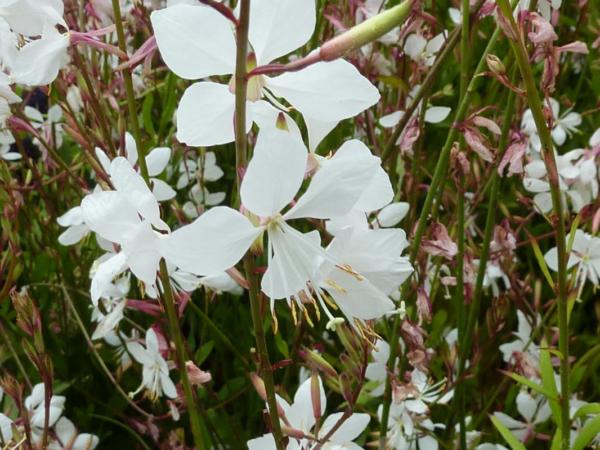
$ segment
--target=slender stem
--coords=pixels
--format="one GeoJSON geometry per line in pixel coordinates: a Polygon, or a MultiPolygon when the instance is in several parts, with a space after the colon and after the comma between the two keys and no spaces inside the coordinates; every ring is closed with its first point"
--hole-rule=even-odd
{"type": "MultiPolygon", "coordinates": [[[[465,236],[465,201],[464,197],[465,183],[465,176],[461,172],[458,176],[457,200],[457,241],[456,276],[455,305],[458,321],[458,340],[460,348],[465,338],[465,325],[464,276],[465,236]]],[[[460,100],[464,99],[468,85],[470,54],[469,48],[470,28],[469,0],[461,0],[462,17],[461,48],[460,56],[461,60],[460,87],[460,100]]],[[[458,414],[460,450],[467,450],[465,407],[465,388],[464,383],[459,379],[456,388],[456,399],[458,414]]],[[[460,148],[465,149],[464,137],[460,137],[460,148]]]]}
{"type": "MultiPolygon", "coordinates": [[[[149,180],[144,148],[142,148],[141,130],[139,124],[137,112],[135,95],[131,72],[132,68],[126,68],[122,71],[126,94],[128,107],[130,118],[130,124],[132,129],[132,133],[137,145],[139,154],[138,162],[141,174],[148,184],[149,180]]],[[[112,0],[112,4],[115,18],[115,22],[118,40],[118,44],[121,51],[127,54],[127,48],[124,31],[120,7],[120,0],[112,0]]]]}
{"type": "Polygon", "coordinates": [[[165,261],[163,258],[160,262],[160,274],[164,301],[171,333],[174,337],[176,350],[177,363],[181,378],[193,435],[196,448],[200,450],[204,448],[202,434],[202,426],[199,412],[195,405],[194,394],[189,379],[186,368],[186,357],[183,337],[179,325],[177,312],[175,306],[175,302],[165,261]]]}
{"type": "Polygon", "coordinates": [[[507,0],[498,0],[498,4],[518,39],[509,39],[510,45],[515,56],[525,87],[528,104],[533,116],[543,149],[543,159],[547,170],[551,193],[553,209],[557,217],[555,221],[558,266],[557,285],[557,303],[559,332],[560,374],[561,393],[560,397],[561,415],[561,450],[568,450],[570,442],[569,389],[569,341],[567,298],[567,264],[566,235],[563,206],[559,184],[559,180],[551,133],[546,122],[541,101],[531,67],[526,47],[512,13],[512,9],[507,0]]]}
{"type": "MultiPolygon", "coordinates": [[[[170,333],[174,340],[177,360],[191,427],[195,445],[198,450],[205,448],[202,436],[202,424],[185,364],[186,360],[186,353],[182,333],[180,328],[167,266],[165,261],[161,259],[159,267],[163,298],[168,318],[170,333]]],[[[142,139],[137,112],[135,95],[130,68],[124,68],[123,73],[132,132],[139,153],[138,161],[141,175],[150,187],[150,183],[146,161],[145,149],[142,139]]],[[[119,0],[112,0],[118,39],[119,47],[123,52],[127,51],[119,0]]]]}
{"type": "MultiPolygon", "coordinates": [[[[409,258],[412,264],[416,259],[434,200],[437,196],[438,190],[445,176],[447,169],[450,152],[453,144],[458,136],[458,128],[453,125],[450,130],[443,148],[438,158],[432,179],[417,224],[412,240],[409,258]]],[[[386,380],[380,428],[380,449],[384,449],[387,436],[387,426],[391,401],[391,376],[395,369],[395,363],[398,353],[399,328],[401,323],[400,317],[397,315],[394,321],[389,341],[390,345],[390,353],[387,366],[388,376],[386,380]]],[[[496,27],[478,63],[474,76],[470,80],[465,95],[460,103],[454,118],[454,124],[459,124],[465,117],[472,97],[475,92],[479,79],[477,75],[483,71],[485,66],[485,57],[494,47],[501,31],[499,27],[496,27]]],[[[407,298],[411,287],[410,283],[405,283],[401,298],[407,298]]]]}
{"type": "MultiPolygon", "coordinates": [[[[268,353],[261,311],[261,299],[259,293],[258,282],[253,254],[249,253],[244,257],[244,267],[247,280],[249,284],[249,295],[253,325],[259,361],[259,371],[265,386],[271,428],[277,449],[284,450],[284,442],[279,418],[274,385],[273,372],[268,353]]],[[[247,69],[248,36],[250,9],[250,0],[241,0],[240,5],[239,21],[236,34],[237,46],[235,80],[235,129],[236,165],[239,174],[246,165],[248,160],[246,125],[247,69]]],[[[241,183],[239,175],[237,179],[239,194],[241,183]]]]}

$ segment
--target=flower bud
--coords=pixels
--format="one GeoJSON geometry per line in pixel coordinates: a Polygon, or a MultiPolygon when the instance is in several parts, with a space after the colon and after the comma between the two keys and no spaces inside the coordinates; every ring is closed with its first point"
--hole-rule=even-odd
{"type": "Polygon", "coordinates": [[[486,54],[486,62],[491,72],[498,75],[502,75],[506,73],[506,69],[502,61],[496,56],[492,54],[488,54],[487,56],[486,54]]]}
{"type": "Polygon", "coordinates": [[[312,369],[319,370],[327,375],[332,377],[336,377],[337,373],[333,367],[320,355],[316,352],[311,350],[303,349],[299,351],[300,355],[312,369]]]}

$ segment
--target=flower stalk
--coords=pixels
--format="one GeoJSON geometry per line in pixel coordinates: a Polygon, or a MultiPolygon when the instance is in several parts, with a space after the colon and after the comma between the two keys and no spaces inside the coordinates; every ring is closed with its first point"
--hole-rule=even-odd
{"type": "Polygon", "coordinates": [[[557,217],[555,219],[558,268],[557,273],[557,303],[559,335],[560,367],[560,378],[561,392],[559,400],[561,412],[560,428],[561,432],[561,450],[567,450],[570,445],[570,428],[569,399],[570,395],[569,376],[569,341],[567,295],[567,267],[566,232],[562,199],[560,190],[557,166],[551,133],[546,122],[541,101],[530,64],[528,54],[521,34],[513,16],[512,9],[507,0],[498,0],[498,5],[502,13],[512,29],[516,39],[509,39],[510,46],[515,56],[525,87],[527,101],[532,113],[541,142],[543,159],[548,175],[553,209],[557,217]]]}
{"type": "MultiPolygon", "coordinates": [[[[186,356],[182,333],[179,326],[175,303],[166,262],[162,258],[159,268],[162,290],[162,295],[168,318],[170,332],[174,340],[178,369],[180,373],[184,394],[195,446],[200,450],[204,448],[202,432],[201,418],[195,404],[194,394],[192,390],[185,364],[186,356]]],[[[138,162],[140,167],[140,172],[146,183],[150,186],[145,148],[141,136],[141,131],[138,119],[135,96],[130,67],[122,71],[125,86],[131,126],[133,135],[139,154],[138,162]]],[[[126,53],[126,45],[119,0],[112,0],[119,46],[122,51],[126,53]]]]}
{"type": "MultiPolygon", "coordinates": [[[[255,264],[253,255],[248,251],[243,261],[246,278],[249,284],[248,292],[250,301],[251,312],[259,362],[259,373],[264,382],[269,413],[270,423],[277,450],[285,450],[284,441],[278,414],[272,366],[270,362],[261,312],[261,301],[255,264]]],[[[235,115],[234,119],[235,129],[236,164],[238,171],[237,183],[238,193],[240,192],[241,182],[241,169],[246,167],[248,160],[248,147],[246,130],[247,74],[248,41],[250,6],[250,0],[241,0],[239,19],[236,29],[236,43],[237,47],[235,77],[235,115]]]]}

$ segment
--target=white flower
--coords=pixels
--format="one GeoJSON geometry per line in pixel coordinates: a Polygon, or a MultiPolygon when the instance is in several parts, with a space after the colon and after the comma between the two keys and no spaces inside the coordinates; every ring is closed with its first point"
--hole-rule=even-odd
{"type": "Polygon", "coordinates": [[[425,414],[429,412],[428,404],[444,404],[451,400],[453,396],[453,391],[451,390],[443,394],[445,383],[445,379],[433,384],[428,378],[426,374],[418,369],[414,369],[411,374],[411,381],[404,389],[404,393],[406,397],[399,402],[403,404],[408,411],[415,414],[425,414]]]}
{"type": "MultiPolygon", "coordinates": [[[[434,423],[428,418],[417,415],[413,415],[409,412],[404,403],[397,403],[393,402],[390,407],[387,427],[388,427],[387,443],[392,449],[399,450],[438,450],[438,441],[429,434],[435,431],[436,428],[444,428],[444,425],[434,423]]],[[[377,412],[381,419],[382,408],[381,404],[377,412]]]]}
{"type": "MultiPolygon", "coordinates": [[[[431,106],[427,105],[424,117],[424,121],[428,123],[439,123],[445,120],[451,112],[451,108],[442,106],[431,106]]],[[[391,113],[380,118],[379,122],[382,127],[387,128],[392,128],[396,126],[404,115],[404,111],[400,110],[391,113]]],[[[407,95],[406,102],[407,104],[411,103],[416,94],[420,89],[420,85],[415,85],[407,95]]],[[[423,106],[423,102],[421,101],[413,113],[413,117],[420,114],[421,109],[423,106]]]]}
{"type": "Polygon", "coordinates": [[[10,443],[12,439],[13,435],[12,429],[13,421],[8,417],[2,413],[0,413],[0,444],[5,445],[10,443]]]}
{"type": "Polygon", "coordinates": [[[381,339],[377,339],[374,350],[370,353],[373,361],[368,364],[366,370],[365,375],[368,380],[378,382],[377,386],[371,390],[370,395],[377,397],[383,395],[385,387],[385,382],[387,378],[387,365],[389,357],[390,348],[388,343],[381,339]]]}
{"type": "MultiPolygon", "coordinates": [[[[356,115],[377,102],[380,96],[376,88],[349,63],[341,59],[331,62],[319,62],[297,72],[289,72],[272,78],[260,75],[250,78],[248,87],[247,130],[251,127],[256,112],[270,107],[263,97],[278,105],[274,97],[283,97],[297,110],[301,112],[307,124],[311,149],[315,147],[335,126],[339,121],[356,115]]],[[[206,6],[176,5],[153,13],[151,18],[159,50],[167,66],[181,77],[190,80],[234,73],[236,45],[231,23],[219,13],[206,6]]],[[[295,50],[307,42],[314,31],[316,16],[314,0],[282,0],[275,3],[269,0],[256,0],[251,3],[249,31],[249,40],[255,55],[255,61],[250,54],[249,67],[267,64],[295,50]]],[[[181,99],[177,114],[177,139],[191,146],[206,146],[229,143],[234,140],[233,120],[234,112],[234,97],[231,86],[203,80],[190,86],[181,99]]]]}
{"type": "MultiPolygon", "coordinates": [[[[551,131],[553,141],[558,146],[562,146],[568,137],[574,132],[578,131],[578,126],[582,123],[582,118],[580,114],[569,110],[560,116],[560,106],[557,100],[553,98],[547,98],[551,110],[554,122],[551,131]]],[[[533,116],[532,111],[529,109],[524,112],[522,119],[521,126],[524,133],[529,136],[529,147],[530,151],[541,152],[541,143],[533,116]]]]}
{"type": "Polygon", "coordinates": [[[70,420],[65,417],[61,417],[57,422],[54,428],[57,440],[52,441],[48,446],[48,450],[94,450],[99,442],[99,438],[95,435],[86,433],[78,434],[74,425],[70,420]]]}
{"type": "Polygon", "coordinates": [[[378,318],[394,310],[394,304],[388,297],[414,272],[408,258],[399,256],[408,245],[404,231],[399,229],[361,230],[354,228],[346,228],[339,232],[327,248],[328,258],[320,269],[318,276],[321,288],[327,291],[347,317],[365,320],[378,318]]]}
{"type": "Polygon", "coordinates": [[[495,412],[494,416],[500,420],[511,432],[516,438],[522,441],[526,441],[531,438],[536,426],[543,423],[551,417],[551,411],[549,405],[546,399],[541,396],[537,399],[525,391],[520,391],[516,400],[518,413],[526,420],[522,421],[514,419],[506,414],[501,412],[495,412]]]}
{"type": "Polygon", "coordinates": [[[91,337],[92,340],[95,340],[105,338],[108,334],[112,333],[117,329],[120,322],[124,316],[124,312],[127,302],[124,298],[119,299],[109,300],[105,299],[101,301],[104,311],[101,311],[97,305],[92,312],[92,320],[98,324],[91,337]]]}
{"type": "MultiPolygon", "coordinates": [[[[29,119],[32,126],[37,129],[45,141],[52,145],[53,141],[56,149],[58,149],[62,146],[63,140],[63,131],[61,122],[62,118],[62,108],[58,105],[54,105],[49,108],[45,119],[41,112],[35,108],[27,105],[24,109],[25,116],[29,119]]],[[[34,141],[38,147],[40,144],[36,138],[34,141]]]]}
{"type": "MultiPolygon", "coordinates": [[[[573,211],[578,212],[597,195],[598,187],[595,177],[595,164],[593,160],[583,160],[584,150],[573,150],[563,155],[555,155],[556,162],[559,179],[559,188],[562,193],[564,203],[565,196],[569,199],[573,211]]],[[[535,193],[534,200],[536,207],[543,213],[547,213],[553,209],[552,200],[546,167],[544,161],[536,160],[528,163],[525,167],[524,187],[529,191],[535,193]]]]}
{"type": "Polygon", "coordinates": [[[107,283],[128,267],[139,279],[147,284],[154,284],[161,255],[158,248],[158,242],[161,236],[152,228],[168,232],[168,226],[161,220],[158,202],[144,181],[125,158],[117,157],[110,163],[109,176],[115,191],[97,191],[85,197],[81,204],[83,217],[87,226],[101,237],[120,246],[120,252],[100,264],[94,276],[91,289],[92,301],[99,298],[107,283]]]}
{"type": "Polygon", "coordinates": [[[532,328],[524,314],[519,310],[517,310],[518,326],[518,330],[513,333],[516,337],[515,341],[501,345],[499,348],[503,355],[503,360],[507,363],[514,359],[512,354],[525,352],[536,362],[539,358],[539,348],[532,340],[532,328]]]}
{"type": "Polygon", "coordinates": [[[435,61],[437,54],[443,45],[446,37],[446,33],[445,31],[428,40],[420,34],[413,33],[408,36],[404,44],[404,51],[411,59],[419,64],[427,67],[432,66],[435,61]]]}
{"type": "MultiPolygon", "coordinates": [[[[162,173],[166,168],[169,162],[171,155],[171,150],[167,147],[158,147],[153,149],[146,155],[145,160],[147,167],[153,194],[159,202],[169,200],[175,197],[176,192],[170,185],[156,177],[162,173]]],[[[138,156],[137,145],[133,136],[129,133],[125,133],[125,155],[131,166],[135,167],[138,162],[138,156]]],[[[105,171],[109,174],[111,162],[107,155],[100,149],[96,147],[96,154],[105,171]]]]}
{"type": "MultiPolygon", "coordinates": [[[[570,268],[574,266],[578,266],[578,272],[576,277],[578,285],[582,285],[586,278],[596,287],[600,282],[600,238],[588,234],[583,231],[578,229],[575,233],[571,252],[568,260],[567,267],[570,268]]],[[[558,271],[558,255],[556,247],[546,252],[545,259],[548,267],[555,271],[558,271]]]]}
{"type": "Polygon", "coordinates": [[[182,161],[179,165],[179,170],[180,174],[176,186],[177,189],[182,189],[194,181],[203,182],[211,182],[219,180],[224,174],[223,170],[218,166],[215,153],[210,151],[205,153],[196,160],[190,159],[189,158],[182,161]]]}
{"type": "Polygon", "coordinates": [[[132,363],[128,347],[129,344],[136,342],[139,338],[138,331],[134,328],[131,332],[131,336],[128,336],[124,333],[119,331],[118,333],[113,331],[106,334],[103,338],[107,344],[114,348],[114,351],[116,358],[119,362],[120,370],[123,371],[130,367],[132,363]]]}
{"type": "Polygon", "coordinates": [[[175,385],[169,376],[169,368],[165,360],[160,353],[157,336],[152,328],[146,330],[145,348],[137,342],[131,342],[127,343],[127,349],[136,360],[143,365],[143,378],[142,383],[138,389],[133,395],[143,389],[147,389],[151,399],[155,400],[163,395],[173,399],[177,397],[177,393],[175,385]]]}
{"type": "MultiPolygon", "coordinates": [[[[46,415],[45,400],[45,388],[44,383],[38,383],[33,388],[31,394],[24,399],[24,404],[28,411],[31,426],[41,431],[45,424],[46,415]]],[[[62,415],[66,399],[64,396],[52,395],[48,411],[48,424],[51,428],[62,415]]]]}
{"type": "MultiPolygon", "coordinates": [[[[307,149],[299,138],[292,133],[274,128],[259,134],[252,159],[249,164],[241,185],[241,198],[243,206],[260,220],[259,226],[254,225],[247,217],[232,209],[224,207],[213,207],[191,224],[173,233],[161,242],[161,253],[181,269],[200,275],[208,275],[226,270],[238,262],[258,236],[266,231],[268,238],[268,267],[261,284],[263,292],[273,300],[285,298],[289,302],[301,291],[312,299],[306,283],[318,287],[315,271],[327,256],[320,245],[318,232],[303,234],[291,227],[286,221],[303,218],[327,219],[344,215],[352,209],[380,167],[380,162],[360,141],[347,141],[313,177],[308,189],[286,213],[282,210],[291,202],[303,183],[307,162],[307,149]]],[[[324,307],[318,288],[315,293],[324,307]]]]}
{"type": "MultiPolygon", "coordinates": [[[[300,431],[309,436],[316,424],[314,413],[317,407],[313,405],[312,380],[309,378],[300,385],[294,396],[294,402],[290,404],[278,395],[277,400],[287,419],[289,424],[281,424],[287,426],[300,431]]],[[[353,442],[366,428],[370,419],[368,414],[358,413],[352,413],[321,447],[325,449],[334,450],[350,449],[355,450],[362,449],[353,442]]],[[[335,413],[326,417],[320,427],[314,441],[304,439],[300,441],[291,438],[286,449],[290,450],[311,449],[317,446],[316,440],[321,439],[326,436],[342,417],[344,413],[335,413]]],[[[266,434],[261,437],[248,441],[248,449],[253,450],[274,450],[276,446],[272,434],[266,434]]],[[[318,394],[320,406],[319,416],[322,417],[325,412],[327,400],[320,377],[318,381],[319,390],[318,394]]]]}

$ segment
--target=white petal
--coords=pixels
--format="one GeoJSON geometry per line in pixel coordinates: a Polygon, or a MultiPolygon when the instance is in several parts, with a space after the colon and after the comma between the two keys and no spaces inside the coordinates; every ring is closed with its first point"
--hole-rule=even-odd
{"type": "Polygon", "coordinates": [[[166,260],[183,270],[198,275],[207,275],[227,270],[236,264],[242,257],[262,230],[255,228],[247,218],[235,210],[225,207],[216,207],[207,211],[192,223],[177,230],[159,242],[162,254],[166,260]]]}
{"type": "Polygon", "coordinates": [[[61,443],[66,447],[70,442],[76,435],[76,429],[73,423],[69,419],[65,417],[61,417],[56,423],[54,430],[61,443]]]}
{"type": "Polygon", "coordinates": [[[63,2],[59,0],[4,0],[0,5],[0,14],[10,25],[13,30],[17,33],[29,36],[35,36],[40,35],[47,24],[54,25],[59,24],[66,25],[62,17],[64,10],[63,2]]]}
{"type": "Polygon", "coordinates": [[[85,223],[81,225],[75,225],[68,228],[58,237],[58,240],[61,245],[68,246],[76,244],[88,234],[90,230],[85,223]]]}
{"type": "Polygon", "coordinates": [[[138,225],[133,233],[122,243],[123,252],[127,257],[127,263],[134,275],[139,279],[148,284],[154,284],[156,280],[156,275],[159,267],[159,263],[161,256],[158,249],[158,237],[147,220],[138,225]]]}
{"type": "MultiPolygon", "coordinates": [[[[177,139],[181,142],[193,146],[208,146],[224,144],[234,141],[234,128],[233,123],[234,119],[235,99],[228,86],[211,82],[200,82],[192,85],[186,90],[180,102],[177,112],[177,139]]],[[[251,126],[251,119],[247,129],[251,126]]]]}
{"type": "Polygon", "coordinates": [[[169,229],[160,218],[160,212],[157,200],[152,193],[144,180],[133,168],[127,159],[121,157],[117,157],[112,161],[110,169],[110,174],[113,185],[117,191],[127,198],[130,203],[135,206],[138,213],[143,217],[149,220],[155,226],[160,229],[169,229]]]}
{"type": "Polygon", "coordinates": [[[70,450],[94,450],[97,446],[99,442],[99,438],[92,434],[87,433],[83,433],[78,435],[73,444],[70,450]]]}
{"type": "Polygon", "coordinates": [[[81,207],[77,205],[77,207],[72,208],[62,215],[57,218],[57,222],[60,226],[65,227],[76,225],[81,225],[83,222],[83,217],[81,207]]]}
{"type": "Polygon", "coordinates": [[[445,120],[451,112],[451,108],[447,107],[435,106],[427,108],[424,118],[425,122],[432,123],[439,123],[445,120]]]}
{"type": "Polygon", "coordinates": [[[172,199],[176,196],[176,192],[170,185],[163,181],[156,178],[151,179],[152,185],[152,191],[157,201],[161,202],[172,199]]]}
{"type": "Polygon", "coordinates": [[[382,209],[377,215],[377,221],[381,227],[393,227],[399,223],[406,215],[409,209],[409,204],[405,202],[396,202],[390,204],[382,209]]]}
{"type": "Polygon", "coordinates": [[[137,144],[132,134],[127,131],[124,136],[125,154],[126,159],[129,161],[132,166],[136,166],[138,159],[138,155],[137,144]]]}
{"type": "Polygon", "coordinates": [[[268,79],[267,86],[278,96],[283,97],[304,115],[323,122],[336,122],[356,115],[373,105],[379,100],[380,96],[379,92],[352,64],[342,59],[330,62],[319,62],[300,71],[286,73],[274,78],[268,79]]]}
{"type": "Polygon", "coordinates": [[[84,220],[86,224],[90,229],[111,242],[121,243],[140,221],[137,212],[133,207],[121,193],[114,191],[100,191],[89,195],[84,198],[81,205],[84,220]]]}
{"type": "Polygon", "coordinates": [[[112,280],[126,269],[127,265],[127,256],[122,252],[112,256],[99,265],[92,278],[91,287],[91,299],[93,304],[96,305],[99,298],[103,296],[106,290],[112,286],[112,280]]]}
{"type": "Polygon", "coordinates": [[[339,121],[324,121],[315,119],[306,115],[305,114],[304,119],[307,127],[309,143],[309,147],[311,151],[315,151],[321,141],[335,128],[339,121]]]}
{"type": "Polygon", "coordinates": [[[394,303],[381,291],[373,286],[368,279],[355,273],[350,273],[335,266],[334,268],[324,279],[319,285],[328,292],[345,315],[351,320],[355,318],[366,320],[376,319],[394,310],[394,303]]]}
{"type": "Polygon", "coordinates": [[[171,154],[171,149],[167,147],[159,147],[153,149],[146,157],[146,162],[148,170],[148,174],[150,177],[154,177],[160,174],[166,167],[169,161],[171,154]]]}
{"type": "Polygon", "coordinates": [[[404,49],[405,53],[409,55],[413,59],[418,59],[424,51],[427,44],[427,40],[422,36],[418,34],[413,33],[407,37],[404,45],[404,49]]]}
{"type": "Polygon", "coordinates": [[[267,64],[272,61],[295,50],[307,42],[314,32],[316,17],[315,0],[279,0],[275,2],[271,0],[252,0],[250,14],[249,39],[256,54],[259,65],[267,64]]]}
{"type": "Polygon", "coordinates": [[[301,138],[301,133],[299,128],[295,121],[286,113],[275,107],[265,100],[258,100],[260,101],[246,103],[247,105],[252,111],[252,115],[255,123],[261,128],[274,128],[278,126],[277,122],[280,116],[283,116],[288,130],[301,138]]]}
{"type": "Polygon", "coordinates": [[[210,7],[182,5],[178,5],[156,11],[151,14],[151,19],[160,53],[167,66],[179,76],[186,79],[198,79],[214,75],[223,75],[233,73],[235,64],[235,43],[232,26],[226,18],[210,7]]]}
{"type": "Polygon", "coordinates": [[[392,186],[388,175],[382,167],[378,167],[372,180],[366,188],[358,200],[354,208],[367,213],[383,208],[393,200],[394,194],[392,186]]]}
{"type": "MultiPolygon", "coordinates": [[[[285,412],[290,424],[294,428],[298,429],[309,433],[315,423],[311,391],[312,380],[309,378],[300,385],[295,394],[293,403],[285,412]]],[[[321,406],[321,414],[324,414],[326,398],[321,379],[319,377],[319,386],[321,406]]]]}
{"type": "Polygon", "coordinates": [[[253,157],[249,164],[241,185],[241,196],[242,204],[254,214],[264,217],[270,217],[282,210],[286,205],[290,203],[302,184],[307,164],[307,151],[301,139],[293,133],[275,128],[263,128],[258,136],[253,157]]]}
{"type": "MultiPolygon", "coordinates": [[[[366,428],[370,420],[369,414],[359,413],[354,413],[344,421],[340,427],[335,431],[331,437],[331,442],[342,444],[350,443],[360,435],[366,428]]],[[[321,435],[325,436],[341,418],[344,413],[340,413],[330,414],[325,420],[320,431],[321,435]]]]}
{"type": "Polygon", "coordinates": [[[177,397],[177,391],[175,385],[168,375],[164,374],[161,373],[161,384],[163,392],[166,396],[172,399],[178,398],[177,397]]]}
{"type": "Polygon", "coordinates": [[[350,140],[343,144],[331,159],[324,162],[322,166],[314,176],[307,190],[292,209],[285,214],[286,219],[308,217],[325,219],[345,215],[352,209],[371,182],[380,166],[380,159],[373,156],[365,145],[356,140],[350,140]]]}
{"type": "Polygon", "coordinates": [[[275,450],[277,449],[273,435],[269,433],[264,435],[261,437],[253,439],[247,442],[248,450],[275,450]]]}
{"type": "Polygon", "coordinates": [[[557,124],[551,132],[554,143],[558,146],[560,146],[564,144],[566,140],[567,136],[566,131],[562,126],[563,125],[557,124]]]}
{"type": "Polygon", "coordinates": [[[67,48],[69,45],[69,38],[68,34],[61,34],[52,27],[45,29],[42,38],[30,42],[20,49],[12,68],[12,77],[15,82],[31,86],[39,86],[51,83],[56,77],[65,60],[67,48]]]}
{"type": "Polygon", "coordinates": [[[519,393],[516,400],[517,406],[517,410],[526,421],[531,423],[533,419],[537,409],[537,403],[531,395],[526,392],[522,390],[519,393]]]}
{"type": "Polygon", "coordinates": [[[261,284],[262,291],[271,299],[281,299],[290,297],[305,289],[308,282],[314,278],[316,270],[322,260],[324,252],[320,246],[318,232],[303,234],[282,222],[280,226],[269,229],[269,254],[272,250],[272,255],[269,255],[268,267],[262,279],[261,284]]]}
{"type": "Polygon", "coordinates": [[[379,122],[382,127],[387,128],[392,128],[398,124],[404,114],[404,111],[396,111],[391,113],[380,118],[379,122]]]}

